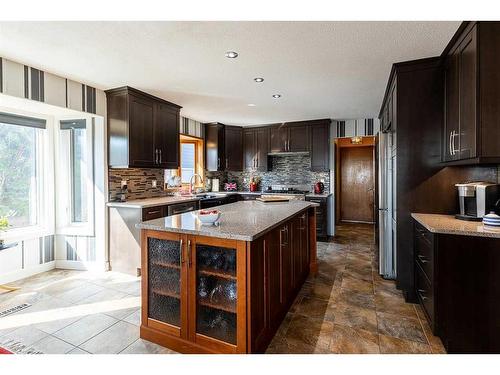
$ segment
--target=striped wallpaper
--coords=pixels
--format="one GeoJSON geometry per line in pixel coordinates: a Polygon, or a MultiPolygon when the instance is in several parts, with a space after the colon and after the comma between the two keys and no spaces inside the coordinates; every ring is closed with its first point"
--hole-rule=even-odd
{"type": "Polygon", "coordinates": [[[379,119],[368,118],[370,119],[344,120],[334,120],[334,137],[337,138],[345,137],[362,136],[366,136],[375,135],[379,132],[380,124],[379,119]]]}
{"type": "Polygon", "coordinates": [[[0,57],[0,93],[13,96],[34,100],[61,107],[73,109],[79,111],[105,116],[106,101],[104,92],[93,87],[68,79],[0,57]]]}
{"type": "Polygon", "coordinates": [[[204,126],[201,122],[184,117],[180,116],[180,133],[186,135],[192,136],[200,138],[204,138],[204,126]]]}

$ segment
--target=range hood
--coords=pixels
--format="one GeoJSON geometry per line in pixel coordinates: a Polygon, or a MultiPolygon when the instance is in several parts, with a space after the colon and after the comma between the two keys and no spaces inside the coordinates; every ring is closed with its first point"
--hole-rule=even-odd
{"type": "Polygon", "coordinates": [[[311,153],[307,151],[296,152],[288,151],[281,151],[279,152],[271,152],[266,155],[271,156],[287,156],[304,155],[308,155],[311,153]]]}

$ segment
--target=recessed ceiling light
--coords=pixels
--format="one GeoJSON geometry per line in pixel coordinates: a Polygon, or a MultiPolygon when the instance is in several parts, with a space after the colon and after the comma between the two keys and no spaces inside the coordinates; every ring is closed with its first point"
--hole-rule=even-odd
{"type": "Polygon", "coordinates": [[[256,105],[252,103],[248,104],[249,107],[255,107],[256,105]]]}
{"type": "Polygon", "coordinates": [[[234,51],[227,51],[225,54],[226,57],[229,58],[236,58],[238,57],[238,53],[234,51]]]}
{"type": "Polygon", "coordinates": [[[276,99],[282,98],[281,97],[281,95],[279,94],[273,94],[272,97],[276,99]]]}
{"type": "Polygon", "coordinates": [[[254,81],[258,83],[260,83],[264,81],[264,78],[258,77],[253,79],[255,80],[254,81]]]}

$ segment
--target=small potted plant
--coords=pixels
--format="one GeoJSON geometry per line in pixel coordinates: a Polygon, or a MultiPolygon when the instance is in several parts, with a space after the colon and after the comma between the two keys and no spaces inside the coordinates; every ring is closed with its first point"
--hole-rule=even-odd
{"type": "MultiPolygon", "coordinates": [[[[0,233],[5,232],[9,226],[9,224],[7,216],[1,216],[0,219],[0,233]]],[[[4,239],[2,238],[0,238],[0,247],[4,245],[4,239]]]]}

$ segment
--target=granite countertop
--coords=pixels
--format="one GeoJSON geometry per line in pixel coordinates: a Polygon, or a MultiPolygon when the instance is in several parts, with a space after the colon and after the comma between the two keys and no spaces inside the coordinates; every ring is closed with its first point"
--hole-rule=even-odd
{"type": "MultiPolygon", "coordinates": [[[[116,207],[139,208],[145,208],[162,205],[166,205],[180,203],[185,202],[196,201],[200,199],[200,197],[192,196],[166,196],[162,197],[158,197],[131,200],[122,202],[123,201],[112,201],[107,203],[107,207],[116,207]]],[[[226,197],[227,195],[240,194],[262,195],[262,192],[238,191],[221,191],[217,192],[210,192],[202,193],[200,194],[214,195],[218,197],[226,197]]]]}
{"type": "Polygon", "coordinates": [[[166,205],[187,202],[196,201],[200,199],[199,197],[191,196],[166,196],[164,197],[160,197],[140,199],[131,200],[123,202],[119,201],[108,202],[107,205],[109,207],[115,207],[138,208],[146,208],[156,206],[166,205]]]}
{"type": "Polygon", "coordinates": [[[431,232],[441,234],[448,234],[470,236],[474,236],[496,238],[500,238],[500,228],[484,226],[482,222],[458,220],[452,215],[433,214],[413,213],[410,215],[418,222],[431,232]]]}
{"type": "Polygon", "coordinates": [[[308,197],[315,198],[313,197],[322,198],[327,198],[331,195],[333,194],[331,193],[325,193],[319,194],[313,193],[310,193],[306,194],[306,197],[308,197]]]}
{"type": "Polygon", "coordinates": [[[318,206],[317,203],[305,201],[295,201],[266,203],[258,201],[242,201],[217,207],[222,214],[218,225],[202,225],[198,218],[191,212],[166,217],[143,222],[136,225],[137,228],[188,234],[202,235],[212,237],[231,239],[246,241],[252,241],[266,233],[296,214],[310,207],[318,206]]]}

